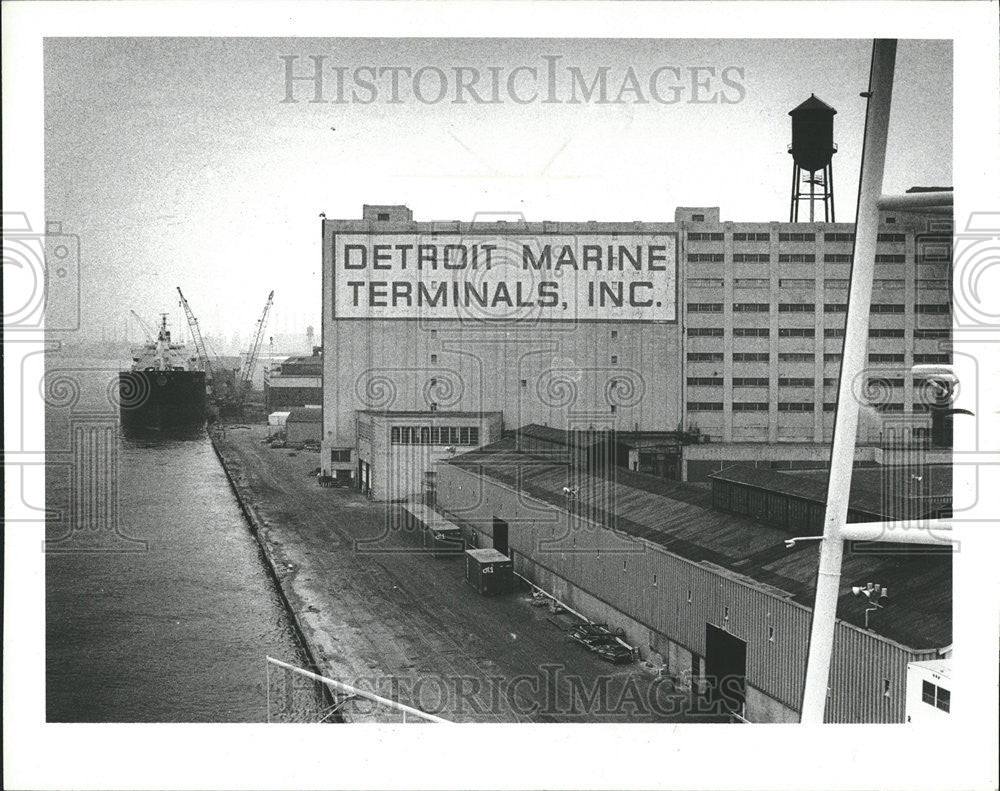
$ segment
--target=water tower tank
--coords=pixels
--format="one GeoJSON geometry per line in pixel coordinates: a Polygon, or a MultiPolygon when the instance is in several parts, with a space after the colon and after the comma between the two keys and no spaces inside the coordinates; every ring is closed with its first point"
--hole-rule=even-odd
{"type": "Polygon", "coordinates": [[[813,95],[789,113],[792,119],[792,143],[789,150],[798,166],[803,170],[811,173],[822,170],[829,164],[836,149],[833,139],[833,117],[837,111],[813,95]]]}

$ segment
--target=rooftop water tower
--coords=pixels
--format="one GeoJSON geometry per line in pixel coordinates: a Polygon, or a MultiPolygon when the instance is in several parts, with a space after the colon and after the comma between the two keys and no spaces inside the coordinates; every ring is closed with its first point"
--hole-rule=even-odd
{"type": "Polygon", "coordinates": [[[837,111],[813,95],[789,113],[792,119],[792,143],[788,149],[794,160],[790,218],[790,222],[799,222],[799,205],[804,200],[809,201],[809,222],[815,221],[815,204],[822,200],[825,222],[835,222],[832,168],[832,156],[838,150],[833,140],[833,117],[837,111]],[[808,190],[803,189],[808,184],[808,190]]]}

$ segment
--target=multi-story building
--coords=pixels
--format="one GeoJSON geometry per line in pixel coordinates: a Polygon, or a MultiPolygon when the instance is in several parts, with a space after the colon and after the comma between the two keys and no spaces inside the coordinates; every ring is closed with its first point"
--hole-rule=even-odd
{"type": "MultiPolygon", "coordinates": [[[[702,474],[730,461],[757,460],[815,462],[828,456],[843,343],[854,225],[845,223],[722,222],[718,207],[678,207],[673,222],[415,222],[406,206],[365,206],[362,220],[323,220],[324,470],[358,474],[357,414],[362,411],[500,412],[506,430],[534,424],[556,428],[659,432],[694,430],[712,442],[686,446],[679,474],[687,478],[690,459],[702,474]]],[[[913,364],[950,362],[951,220],[949,216],[882,212],[869,331],[868,369],[854,391],[871,405],[858,452],[877,444],[884,421],[908,423],[916,436],[929,431],[928,400],[913,364]]]]}

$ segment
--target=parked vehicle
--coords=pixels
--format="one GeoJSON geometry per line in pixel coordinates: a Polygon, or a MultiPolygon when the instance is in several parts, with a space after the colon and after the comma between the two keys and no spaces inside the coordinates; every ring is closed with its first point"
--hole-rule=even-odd
{"type": "Polygon", "coordinates": [[[634,661],[633,652],[616,641],[616,642],[609,644],[597,646],[594,650],[597,655],[602,659],[613,664],[629,664],[634,661]]]}

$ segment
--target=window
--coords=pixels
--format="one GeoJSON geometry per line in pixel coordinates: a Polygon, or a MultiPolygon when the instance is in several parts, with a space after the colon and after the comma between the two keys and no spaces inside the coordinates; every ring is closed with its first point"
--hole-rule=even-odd
{"type": "Polygon", "coordinates": [[[733,387],[766,387],[769,385],[769,381],[767,377],[734,377],[732,381],[733,387]]]}
{"type": "Polygon", "coordinates": [[[769,286],[769,280],[766,278],[735,278],[733,282],[733,287],[736,289],[765,288],[769,286]]]}
{"type": "Polygon", "coordinates": [[[914,329],[914,339],[938,339],[950,337],[950,329],[914,329]]]}
{"type": "Polygon", "coordinates": [[[723,407],[722,402],[687,402],[687,410],[691,412],[698,411],[722,411],[723,407]]]}
{"type": "Polygon", "coordinates": [[[723,383],[723,377],[687,377],[687,384],[690,386],[721,386],[723,383]]]}
{"type": "Polygon", "coordinates": [[[846,303],[825,303],[824,306],[824,313],[846,313],[847,307],[846,303]]]}
{"type": "Polygon", "coordinates": [[[778,382],[779,386],[810,387],[816,386],[814,378],[806,377],[779,377],[778,382]]]}
{"type": "Polygon", "coordinates": [[[783,254],[779,254],[779,263],[815,263],[815,254],[783,254]]]}
{"type": "Polygon", "coordinates": [[[904,286],[904,281],[901,279],[881,279],[877,278],[873,280],[873,289],[902,289],[904,286]]]}
{"type": "Polygon", "coordinates": [[[929,405],[922,403],[912,403],[912,413],[925,413],[929,412],[929,405]]]}
{"type": "Polygon", "coordinates": [[[474,426],[470,427],[440,426],[395,426],[390,428],[390,439],[392,444],[415,445],[479,445],[479,428],[474,426]]]}
{"type": "Polygon", "coordinates": [[[905,312],[905,305],[898,303],[882,303],[878,304],[872,304],[869,311],[874,314],[900,314],[905,312]]]}
{"type": "Polygon", "coordinates": [[[687,602],[690,603],[692,602],[693,598],[691,589],[688,589],[687,594],[687,602]]]}
{"type": "Polygon", "coordinates": [[[767,412],[770,406],[769,402],[733,402],[732,406],[733,412],[749,412],[754,411],[767,412]]]}
{"type": "Polygon", "coordinates": [[[689,288],[714,288],[721,287],[725,284],[722,278],[691,278],[686,281],[689,288]]]}
{"type": "Polygon", "coordinates": [[[704,214],[693,214],[692,217],[692,221],[699,222],[703,222],[705,218],[704,214]]]}
{"type": "Polygon", "coordinates": [[[950,691],[926,681],[922,681],[922,701],[947,713],[950,713],[950,691]]]}
{"type": "Polygon", "coordinates": [[[875,264],[896,264],[905,263],[906,259],[905,254],[876,254],[875,259],[875,264]]]}
{"type": "Polygon", "coordinates": [[[525,379],[521,379],[520,381],[520,385],[523,389],[527,387],[527,380],[525,379]]]}
{"type": "Polygon", "coordinates": [[[657,587],[657,574],[654,573],[652,583],[653,587],[657,587]]]}
{"type": "Polygon", "coordinates": [[[814,353],[779,353],[779,361],[788,362],[810,362],[814,361],[815,357],[814,353]]]}
{"type": "Polygon", "coordinates": [[[884,403],[873,406],[879,412],[894,412],[903,413],[903,404],[899,402],[893,402],[889,403],[884,403]]]}
{"type": "Polygon", "coordinates": [[[897,233],[879,233],[877,236],[877,241],[882,242],[905,242],[906,237],[905,234],[897,233]]]}
{"type": "Polygon", "coordinates": [[[828,253],[824,255],[824,263],[851,263],[851,254],[838,254],[828,253]]]}
{"type": "Polygon", "coordinates": [[[904,329],[869,329],[869,338],[900,338],[904,337],[904,329]]]}
{"type": "Polygon", "coordinates": [[[824,328],[824,338],[840,338],[845,336],[845,332],[844,328],[824,328]]]}
{"type": "Polygon", "coordinates": [[[779,233],[779,241],[804,242],[815,242],[815,233],[779,233]]]}
{"type": "MultiPolygon", "coordinates": [[[[618,335],[618,331],[616,330],[611,330],[611,338],[613,339],[617,339],[618,335]]],[[[721,280],[720,283],[721,285],[721,280]]]]}
{"type": "Polygon", "coordinates": [[[733,303],[733,312],[748,312],[769,313],[769,309],[770,307],[768,303],[733,303]]]}
{"type": "Polygon", "coordinates": [[[724,261],[724,254],[720,253],[688,253],[687,258],[688,262],[693,263],[716,263],[724,261]]]}
{"type": "MultiPolygon", "coordinates": [[[[724,241],[724,234],[719,232],[692,232],[687,235],[688,241],[724,241]]],[[[697,217],[702,215],[696,215],[697,217]]]]}
{"type": "Polygon", "coordinates": [[[381,212],[377,214],[377,221],[387,221],[391,218],[389,213],[383,213],[381,212]]]}
{"type": "Polygon", "coordinates": [[[616,413],[617,409],[616,405],[612,405],[614,404],[610,405],[610,411],[612,414],[616,413]]]}
{"type": "Polygon", "coordinates": [[[733,259],[734,263],[770,263],[770,255],[766,253],[733,253],[733,259]]]}
{"type": "Polygon", "coordinates": [[[783,412],[814,412],[814,402],[778,402],[778,411],[783,412]]]}
{"type": "Polygon", "coordinates": [[[824,353],[824,363],[839,362],[842,360],[842,353],[824,353]]]}
{"type": "Polygon", "coordinates": [[[853,242],[856,236],[852,233],[833,232],[831,233],[824,233],[824,242],[853,242]]]}
{"type": "Polygon", "coordinates": [[[689,337],[721,337],[725,334],[723,328],[689,328],[687,330],[689,337]]]}
{"type": "Polygon", "coordinates": [[[946,353],[941,354],[935,353],[928,353],[916,354],[913,355],[913,361],[915,364],[926,363],[934,363],[951,364],[951,355],[946,353]]]}
{"type": "Polygon", "coordinates": [[[736,337],[769,337],[769,328],[763,327],[765,328],[733,328],[733,334],[736,337]]]}
{"type": "Polygon", "coordinates": [[[815,311],[815,305],[810,303],[779,303],[778,310],[785,313],[794,312],[807,313],[811,313],[815,311]]]}
{"type": "Polygon", "coordinates": [[[896,218],[891,216],[885,218],[885,224],[895,224],[896,222],[896,218]]]}
{"type": "Polygon", "coordinates": [[[824,281],[825,288],[832,289],[848,288],[849,284],[849,280],[845,278],[826,278],[824,281]]]}
{"type": "Polygon", "coordinates": [[[774,627],[769,626],[767,630],[768,640],[770,642],[775,642],[775,632],[774,627]]]}
{"type": "Polygon", "coordinates": [[[917,314],[946,314],[950,313],[950,305],[946,303],[934,303],[930,304],[925,303],[914,306],[917,314]]]}
{"type": "Polygon", "coordinates": [[[770,233],[753,232],[755,233],[733,233],[732,237],[734,241],[770,241],[770,233]]]}
{"type": "Polygon", "coordinates": [[[724,357],[723,353],[719,352],[689,352],[687,355],[687,360],[691,362],[719,362],[723,361],[724,357]]]}
{"type": "Polygon", "coordinates": [[[330,450],[330,461],[333,463],[342,463],[351,461],[351,448],[335,448],[330,450]]]}
{"type": "Polygon", "coordinates": [[[950,286],[950,281],[943,278],[917,278],[915,282],[916,288],[919,290],[948,290],[950,286]]]}
{"type": "Polygon", "coordinates": [[[781,278],[779,281],[779,287],[788,288],[800,288],[813,289],[815,286],[815,278],[781,278]]]}
{"type": "Polygon", "coordinates": [[[903,363],[905,360],[905,354],[889,353],[871,353],[869,356],[869,363],[903,363]]]}
{"type": "Polygon", "coordinates": [[[616,355],[611,355],[611,360],[610,358],[611,365],[617,365],[618,363],[618,356],[616,355]]]}
{"type": "Polygon", "coordinates": [[[737,353],[733,353],[733,362],[769,362],[769,352],[739,352],[737,353]]]}
{"type": "Polygon", "coordinates": [[[433,338],[437,337],[437,329],[431,329],[430,332],[431,337],[433,338]]]}
{"type": "Polygon", "coordinates": [[[723,303],[687,303],[687,312],[721,313],[723,309],[723,303]]]}
{"type": "Polygon", "coordinates": [[[431,354],[430,357],[430,361],[432,364],[437,363],[438,359],[438,358],[437,354],[431,354]]]}
{"type": "Polygon", "coordinates": [[[825,402],[823,405],[823,412],[834,412],[836,408],[836,402],[825,402]]]}
{"type": "Polygon", "coordinates": [[[814,328],[804,328],[791,327],[787,328],[779,328],[779,337],[815,337],[815,332],[814,328]]]}
{"type": "Polygon", "coordinates": [[[824,386],[837,386],[838,382],[838,379],[834,377],[824,377],[823,382],[824,386]]]}

